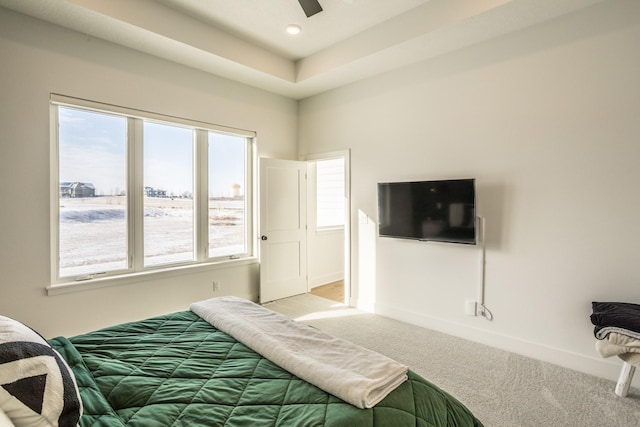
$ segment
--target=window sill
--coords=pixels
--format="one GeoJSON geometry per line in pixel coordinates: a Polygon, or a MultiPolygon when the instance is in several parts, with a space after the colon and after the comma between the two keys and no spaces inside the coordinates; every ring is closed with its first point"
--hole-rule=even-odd
{"type": "Polygon", "coordinates": [[[51,296],[84,291],[145,281],[156,279],[161,279],[183,275],[234,267],[246,265],[256,264],[258,261],[256,257],[248,257],[235,260],[229,260],[185,266],[160,269],[114,276],[95,278],[83,281],[71,281],[52,284],[46,288],[47,295],[51,296]]]}

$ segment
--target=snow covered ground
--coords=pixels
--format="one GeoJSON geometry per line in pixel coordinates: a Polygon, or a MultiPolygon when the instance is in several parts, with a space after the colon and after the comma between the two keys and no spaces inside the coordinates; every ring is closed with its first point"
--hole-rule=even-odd
{"type": "MultiPolygon", "coordinates": [[[[106,196],[100,197],[69,199],[65,198],[60,200],[60,276],[64,277],[103,272],[127,268],[127,237],[126,196],[106,196]]],[[[145,266],[151,266],[192,260],[194,256],[193,251],[193,199],[145,198],[144,230],[145,266]]],[[[211,199],[209,205],[209,257],[230,255],[245,252],[244,213],[244,199],[211,199]]]]}

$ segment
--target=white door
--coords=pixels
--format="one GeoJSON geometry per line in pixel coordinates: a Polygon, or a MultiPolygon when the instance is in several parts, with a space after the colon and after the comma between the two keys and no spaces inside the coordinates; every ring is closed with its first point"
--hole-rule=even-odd
{"type": "Polygon", "coordinates": [[[306,235],[306,163],[302,162],[276,159],[260,158],[260,302],[263,303],[307,292],[306,235]]]}

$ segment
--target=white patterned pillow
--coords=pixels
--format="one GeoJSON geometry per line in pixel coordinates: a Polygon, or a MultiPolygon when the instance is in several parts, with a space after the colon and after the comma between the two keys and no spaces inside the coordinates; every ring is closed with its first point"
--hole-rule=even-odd
{"type": "Polygon", "coordinates": [[[82,404],[73,373],[64,360],[39,334],[21,323],[5,316],[0,316],[0,407],[16,427],[39,427],[43,426],[75,427],[82,413],[82,404]]]}
{"type": "Polygon", "coordinates": [[[0,407],[0,427],[15,427],[14,425],[8,417],[0,407]]]}

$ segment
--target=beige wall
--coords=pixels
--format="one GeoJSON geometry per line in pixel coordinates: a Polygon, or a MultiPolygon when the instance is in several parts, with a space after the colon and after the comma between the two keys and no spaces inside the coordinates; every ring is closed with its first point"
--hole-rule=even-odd
{"type": "Polygon", "coordinates": [[[543,25],[302,101],[300,108],[300,154],[351,149],[352,290],[355,303],[372,306],[379,313],[613,379],[617,375],[620,361],[599,359],[589,319],[591,300],[640,301],[640,220],[640,169],[637,164],[640,157],[640,1],[610,1],[543,25]],[[376,237],[376,183],[381,181],[476,177],[480,215],[487,219],[486,304],[495,317],[493,321],[464,315],[464,300],[475,299],[480,278],[480,249],[466,246],[405,241],[376,237]]]}
{"type": "Polygon", "coordinates": [[[176,277],[157,279],[62,295],[46,296],[45,289],[50,279],[49,192],[49,94],[55,93],[255,131],[258,135],[258,155],[293,159],[297,158],[297,102],[289,99],[222,79],[23,16],[0,8],[0,176],[2,184],[2,205],[0,209],[0,313],[23,320],[46,336],[75,334],[112,324],[185,309],[190,302],[223,294],[231,294],[258,299],[258,264],[203,271],[176,277]],[[213,293],[212,280],[221,282],[221,292],[213,293]]]}

